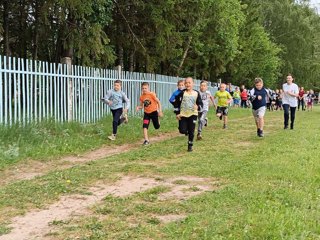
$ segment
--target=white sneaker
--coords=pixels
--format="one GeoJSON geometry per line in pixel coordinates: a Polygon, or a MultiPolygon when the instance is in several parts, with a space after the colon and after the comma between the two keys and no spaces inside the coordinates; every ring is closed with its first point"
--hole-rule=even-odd
{"type": "Polygon", "coordinates": [[[109,136],[108,135],[108,139],[113,141],[116,140],[116,136],[113,134],[109,136]]]}

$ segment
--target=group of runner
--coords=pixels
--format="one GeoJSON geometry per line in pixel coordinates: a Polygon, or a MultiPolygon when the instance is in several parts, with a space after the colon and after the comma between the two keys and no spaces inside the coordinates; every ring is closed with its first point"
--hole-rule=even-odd
{"type": "MultiPolygon", "coordinates": [[[[258,137],[264,137],[264,117],[266,110],[273,105],[270,101],[272,93],[269,89],[264,88],[263,81],[260,77],[254,80],[254,87],[248,91],[242,86],[240,90],[237,86],[231,95],[231,85],[222,83],[213,96],[208,89],[208,82],[204,80],[200,82],[200,90],[194,90],[194,81],[190,76],[185,79],[179,80],[177,84],[177,90],[175,90],[169,100],[174,108],[174,112],[178,121],[178,128],[180,133],[188,136],[187,151],[193,151],[193,144],[195,136],[196,124],[198,121],[197,136],[197,140],[201,140],[204,126],[207,126],[207,114],[209,110],[209,105],[213,104],[216,110],[216,115],[223,123],[223,129],[227,129],[228,125],[228,110],[232,101],[234,106],[248,107],[248,101],[252,109],[252,113],[256,124],[258,137]]],[[[142,82],[141,89],[140,104],[136,107],[136,111],[144,110],[143,121],[143,130],[144,140],[143,145],[149,145],[148,129],[151,120],[155,129],[160,129],[160,124],[159,117],[163,116],[161,103],[154,92],[150,92],[150,87],[148,82],[142,82]]],[[[130,106],[130,102],[127,96],[121,89],[121,81],[117,79],[114,83],[114,88],[108,91],[106,95],[102,100],[110,107],[113,117],[112,125],[113,133],[107,137],[111,140],[116,140],[117,131],[120,124],[128,122],[127,112],[130,106]]],[[[277,109],[279,108],[284,110],[284,129],[288,129],[290,119],[290,129],[294,129],[295,114],[298,103],[298,98],[300,102],[301,90],[293,81],[293,77],[289,74],[286,79],[287,83],[283,84],[281,91],[275,91],[278,97],[277,109]]]]}

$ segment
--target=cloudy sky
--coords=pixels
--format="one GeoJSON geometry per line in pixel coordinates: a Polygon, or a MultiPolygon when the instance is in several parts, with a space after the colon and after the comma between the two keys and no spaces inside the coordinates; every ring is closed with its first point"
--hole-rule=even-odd
{"type": "Polygon", "coordinates": [[[319,14],[320,12],[320,0],[310,0],[310,2],[311,6],[316,7],[317,7],[319,14]]]}

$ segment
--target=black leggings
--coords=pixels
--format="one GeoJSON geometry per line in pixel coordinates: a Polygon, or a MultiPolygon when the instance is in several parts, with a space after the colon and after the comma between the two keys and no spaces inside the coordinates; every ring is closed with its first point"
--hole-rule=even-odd
{"type": "Polygon", "coordinates": [[[117,134],[117,129],[118,127],[122,122],[120,118],[123,112],[123,108],[119,108],[119,109],[112,110],[111,108],[111,111],[113,116],[113,120],[112,124],[113,128],[113,134],[117,134]]]}
{"type": "Polygon", "coordinates": [[[188,134],[188,138],[189,144],[192,144],[194,139],[194,133],[197,120],[197,116],[193,115],[189,117],[181,117],[180,123],[179,126],[179,132],[182,134],[188,134]]]}
{"type": "Polygon", "coordinates": [[[296,107],[290,107],[290,105],[288,104],[283,104],[284,116],[284,126],[288,126],[289,122],[289,111],[290,109],[290,114],[291,126],[293,126],[295,119],[295,117],[296,107]]]}

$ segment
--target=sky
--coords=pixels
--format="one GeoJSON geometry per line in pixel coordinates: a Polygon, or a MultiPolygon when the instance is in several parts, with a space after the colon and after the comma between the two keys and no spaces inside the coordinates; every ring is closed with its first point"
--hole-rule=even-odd
{"type": "Polygon", "coordinates": [[[312,7],[316,7],[317,8],[319,13],[320,13],[320,0],[310,0],[310,4],[312,7]]]}

